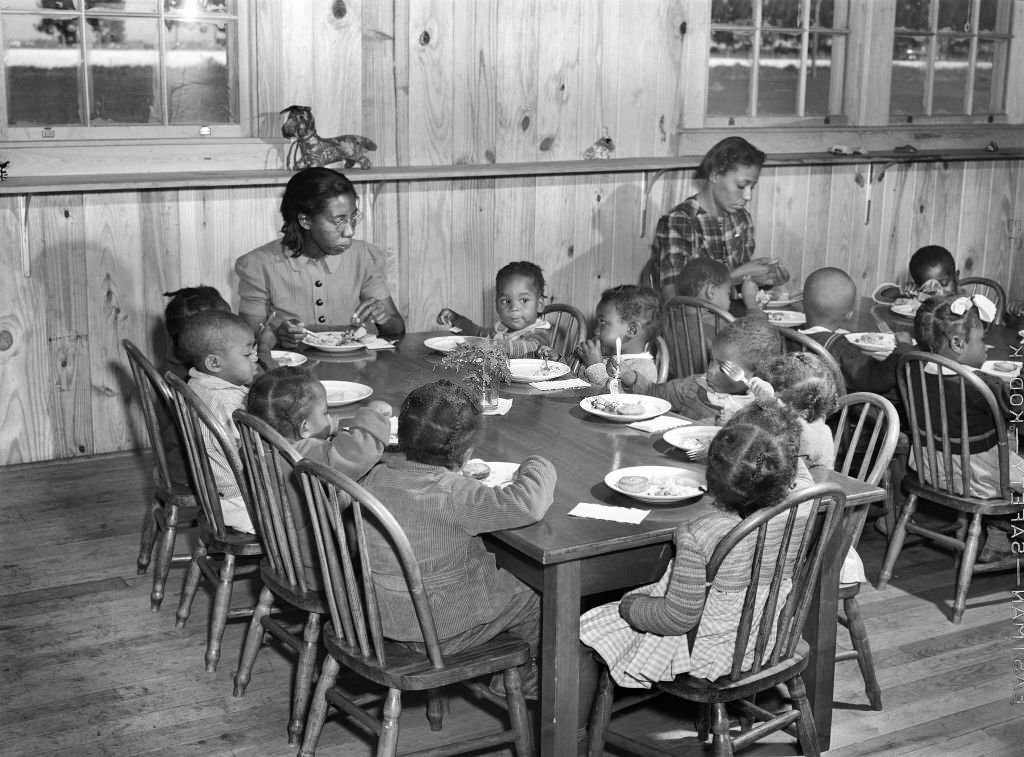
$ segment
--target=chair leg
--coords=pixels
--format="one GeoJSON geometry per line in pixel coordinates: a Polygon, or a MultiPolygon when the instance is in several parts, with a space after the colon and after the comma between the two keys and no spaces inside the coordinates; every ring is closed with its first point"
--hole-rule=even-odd
{"type": "Polygon", "coordinates": [[[896,525],[889,536],[889,543],[879,578],[878,589],[884,589],[892,576],[893,568],[901,550],[906,536],[906,529],[917,504],[917,494],[911,494],[907,499],[896,525]]]}
{"type": "Polygon", "coordinates": [[[148,571],[157,534],[156,510],[162,506],[155,498],[151,505],[145,512],[141,531],[139,552],[137,558],[137,575],[143,575],[148,571]]]}
{"type": "Polygon", "coordinates": [[[326,694],[334,685],[340,668],[339,663],[329,655],[325,658],[311,702],[304,730],[303,740],[298,757],[314,757],[315,752],[326,716],[328,705],[326,694]]]}
{"type": "Polygon", "coordinates": [[[216,671],[219,660],[223,635],[226,628],[228,612],[230,605],[234,577],[235,563],[235,556],[229,553],[224,555],[210,617],[206,653],[205,657],[206,671],[211,674],[216,671]]]}
{"type": "Polygon", "coordinates": [[[388,690],[382,713],[381,731],[376,751],[377,757],[396,757],[399,732],[399,720],[402,708],[401,696],[402,692],[398,689],[392,688],[388,690]]]}
{"type": "Polygon", "coordinates": [[[176,627],[180,629],[184,627],[190,616],[192,605],[201,575],[200,562],[206,559],[207,553],[206,545],[200,542],[193,553],[186,575],[176,615],[176,627]]]}
{"type": "Polygon", "coordinates": [[[614,694],[614,682],[611,677],[608,668],[602,665],[596,693],[589,720],[588,729],[588,757],[603,757],[605,734],[610,721],[614,694]]]}
{"type": "Polygon", "coordinates": [[[532,757],[533,751],[532,736],[525,699],[523,694],[521,677],[518,669],[513,667],[504,672],[504,680],[509,718],[515,738],[516,757],[532,757]]]}
{"type": "Polygon", "coordinates": [[[974,567],[978,552],[982,526],[982,517],[980,513],[974,513],[967,532],[967,536],[959,567],[956,591],[951,619],[953,623],[960,623],[964,612],[969,588],[973,577],[974,567]]]}
{"type": "Polygon", "coordinates": [[[151,611],[159,611],[164,597],[167,579],[173,559],[179,515],[178,505],[170,504],[165,511],[158,512],[154,510],[154,517],[157,523],[159,533],[151,594],[151,611]]]}
{"type": "Polygon", "coordinates": [[[273,604],[274,596],[271,590],[265,587],[261,591],[257,604],[254,610],[247,630],[234,679],[233,696],[242,697],[251,678],[251,672],[263,640],[262,619],[270,614],[273,604]]]}
{"type": "Polygon", "coordinates": [[[856,597],[849,597],[844,600],[844,610],[851,642],[856,653],[857,662],[864,682],[866,694],[873,710],[882,710],[881,693],[874,667],[867,631],[860,610],[858,601],[856,597]]]}
{"type": "Polygon", "coordinates": [[[312,687],[322,619],[318,613],[309,613],[303,632],[303,645],[298,659],[293,697],[291,721],[289,728],[289,746],[298,745],[304,726],[312,687]]]}
{"type": "Polygon", "coordinates": [[[793,704],[800,713],[800,717],[795,723],[800,746],[805,757],[819,757],[820,752],[814,716],[808,699],[805,686],[801,677],[797,676],[786,683],[793,704]]]}
{"type": "Polygon", "coordinates": [[[427,717],[431,730],[436,732],[442,730],[443,726],[443,717],[445,702],[445,697],[444,692],[440,689],[432,689],[427,691],[427,717]]]}
{"type": "Polygon", "coordinates": [[[731,757],[734,753],[732,742],[729,733],[729,719],[724,703],[712,703],[710,707],[710,726],[713,737],[713,742],[712,746],[715,757],[731,757]]]}

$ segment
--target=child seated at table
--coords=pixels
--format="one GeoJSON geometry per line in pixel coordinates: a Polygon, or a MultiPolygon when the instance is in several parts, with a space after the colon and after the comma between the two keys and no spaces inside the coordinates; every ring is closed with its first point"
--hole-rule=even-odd
{"type": "MultiPolygon", "coordinates": [[[[189,366],[188,385],[209,408],[237,446],[239,439],[232,417],[234,410],[243,407],[257,368],[257,351],[253,331],[240,316],[218,310],[205,310],[194,315],[184,322],[179,338],[181,353],[189,366]]],[[[225,526],[247,533],[255,532],[245,503],[232,470],[216,442],[209,436],[207,442],[212,471],[221,495],[221,504],[225,526]]]]}
{"type": "MultiPolygon", "coordinates": [[[[985,362],[988,349],[984,341],[985,323],[991,323],[995,315],[995,305],[983,295],[934,297],[922,303],[915,317],[915,336],[921,349],[952,359],[966,366],[977,369],[985,362]]],[[[967,430],[971,440],[970,468],[972,474],[970,496],[981,498],[1001,497],[998,448],[990,410],[985,398],[968,388],[966,398],[967,430]]],[[[986,518],[986,543],[978,558],[979,562],[991,562],[1010,555],[1010,546],[1007,533],[1011,525],[1005,516],[986,518]]],[[[1010,383],[976,369],[975,374],[990,389],[1004,418],[1009,422],[1019,418],[1019,408],[1011,405],[1010,383]]],[[[950,391],[946,394],[950,425],[954,428],[961,427],[959,391],[950,391]]],[[[1009,454],[1009,471],[1024,471],[1024,459],[1011,448],[1009,454]]],[[[954,457],[954,481],[959,482],[959,458],[954,457]]],[[[943,476],[943,460],[939,454],[936,475],[943,476]]],[[[907,467],[917,470],[919,466],[912,453],[907,467]]],[[[928,379],[936,383],[934,389],[937,397],[937,375],[928,379]]],[[[923,423],[925,409],[919,408],[923,423]]]]}
{"type": "Polygon", "coordinates": [[[803,290],[803,304],[807,322],[801,331],[824,346],[836,359],[844,376],[848,392],[871,392],[892,397],[896,387],[896,363],[900,354],[912,348],[910,335],[902,331],[894,332],[895,350],[882,360],[876,359],[849,341],[845,335],[857,306],[857,291],[855,283],[845,271],[833,266],[814,270],[805,280],[803,290]]]}
{"type": "MultiPolygon", "coordinates": [[[[354,418],[345,421],[346,428],[340,428],[337,419],[329,414],[326,394],[323,384],[302,367],[284,367],[268,371],[253,381],[246,400],[246,410],[266,422],[288,440],[301,456],[324,464],[356,480],[360,479],[380,460],[390,435],[391,405],[379,400],[372,400],[357,410],[354,418]]],[[[315,588],[321,587],[319,561],[303,496],[293,480],[292,506],[302,559],[309,585],[315,588]]]]}
{"type": "Polygon", "coordinates": [[[538,357],[538,351],[549,350],[551,343],[551,324],[540,316],[545,301],[545,279],[540,267],[528,261],[519,261],[507,264],[499,270],[496,276],[495,301],[499,321],[493,329],[480,326],[450,308],[442,308],[436,319],[439,325],[458,328],[463,334],[473,336],[491,336],[503,342],[510,358],[538,357]]]}
{"type": "MultiPolygon", "coordinates": [[[[734,289],[729,268],[724,263],[705,257],[697,257],[686,263],[681,270],[678,281],[678,294],[698,298],[709,302],[729,312],[734,289]]],[[[745,277],[739,287],[739,294],[749,316],[763,312],[758,295],[760,291],[758,285],[749,277],[745,277]]],[[[713,321],[704,325],[714,327],[713,321]]],[[[712,314],[704,314],[706,318],[712,314]]]]}
{"type": "Polygon", "coordinates": [[[164,293],[163,297],[170,297],[164,309],[164,328],[169,339],[169,351],[164,364],[164,370],[168,370],[183,379],[187,377],[190,366],[182,355],[179,340],[184,323],[195,314],[207,310],[216,310],[228,313],[232,312],[229,303],[224,299],[216,288],[208,285],[198,285],[164,293]]]}
{"type": "MultiPolygon", "coordinates": [[[[553,502],[556,470],[548,459],[531,455],[522,461],[509,483],[494,487],[475,477],[488,471],[462,470],[472,453],[481,424],[481,409],[463,385],[442,380],[414,389],[404,401],[399,415],[398,438],[401,452],[372,469],[362,484],[384,502],[406,533],[422,568],[425,589],[434,613],[441,650],[450,655],[508,631],[529,643],[535,659],[539,637],[540,604],[538,594],[510,573],[499,568],[480,535],[495,531],[519,527],[539,521],[553,502]]],[[[424,649],[413,605],[387,545],[369,543],[384,632],[386,637],[424,649]]],[[[524,694],[536,697],[537,671],[534,665],[523,676],[524,694]]]]}
{"type": "MultiPolygon", "coordinates": [[[[708,453],[707,482],[710,501],[703,504],[704,512],[675,529],[675,556],[658,582],[629,591],[621,600],[595,608],[581,616],[581,641],[596,651],[608,667],[613,680],[623,687],[650,688],[654,682],[671,680],[683,673],[713,680],[729,672],[754,550],[732,550],[729,562],[722,564],[711,587],[706,585],[706,569],[718,543],[747,516],[783,501],[798,485],[798,480],[808,485],[811,480],[799,458],[800,425],[794,413],[786,407],[753,405],[737,413],[713,438],[708,453]],[[700,626],[691,648],[686,634],[700,622],[700,626]]],[[[762,553],[771,556],[779,550],[785,517],[773,519],[762,553]]],[[[758,601],[763,604],[768,589],[766,583],[757,589],[758,601]]],[[[753,645],[747,650],[746,667],[753,663],[753,645]]],[[[788,586],[779,598],[779,608],[784,604],[788,586]]],[[[805,517],[797,520],[800,529],[806,524],[805,517]]],[[[754,619],[755,629],[760,622],[759,612],[754,619]]]]}
{"type": "Polygon", "coordinates": [[[933,295],[952,295],[958,291],[958,278],[959,274],[954,257],[948,249],[939,245],[926,245],[915,251],[911,257],[908,268],[910,280],[907,284],[882,284],[876,289],[872,299],[883,304],[890,304],[901,298],[905,298],[922,300],[933,295]]]}
{"type": "Polygon", "coordinates": [[[657,381],[658,372],[654,357],[650,351],[650,345],[660,330],[661,308],[660,297],[653,289],[634,285],[621,285],[603,291],[596,310],[596,326],[594,336],[580,343],[576,349],[576,354],[584,366],[587,380],[598,386],[607,386],[610,378],[605,362],[607,357],[616,354],[616,340],[619,340],[623,363],[628,363],[632,369],[652,383],[657,381]]]}
{"type": "MultiPolygon", "coordinates": [[[[755,399],[745,384],[731,379],[722,372],[721,364],[730,361],[743,369],[747,376],[753,376],[759,364],[782,352],[781,333],[765,319],[757,316],[746,316],[729,323],[715,338],[711,347],[711,358],[706,373],[668,381],[662,384],[650,382],[625,363],[618,369],[623,388],[634,393],[663,398],[670,402],[672,410],[696,421],[722,424],[755,399]]],[[[609,373],[615,371],[614,358],[609,358],[609,373]]]]}

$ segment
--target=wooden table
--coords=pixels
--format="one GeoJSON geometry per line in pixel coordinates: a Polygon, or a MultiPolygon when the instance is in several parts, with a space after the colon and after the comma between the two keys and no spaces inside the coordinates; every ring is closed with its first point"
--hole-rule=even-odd
{"type": "MultiPolygon", "coordinates": [[[[518,462],[530,454],[542,454],[553,462],[559,474],[554,503],[545,518],[532,526],[493,534],[488,541],[501,564],[542,595],[541,696],[541,756],[560,757],[576,754],[578,723],[578,646],[581,598],[601,592],[628,588],[658,579],[672,554],[674,528],[700,511],[701,504],[656,509],[639,525],[574,518],[566,514],[580,501],[638,507],[636,502],[614,492],[603,483],[604,474],[619,467],[644,464],[687,466],[659,437],[591,416],[578,406],[581,398],[591,392],[583,389],[543,393],[523,384],[503,387],[502,395],[513,399],[513,407],[506,416],[486,416],[476,455],[486,460],[518,462]]],[[[440,358],[423,347],[424,334],[408,334],[395,352],[358,353],[323,359],[313,367],[320,378],[356,381],[375,387],[374,397],[390,401],[397,412],[404,397],[412,388],[451,374],[437,366],[440,358]]],[[[828,748],[830,737],[839,563],[822,580],[806,635],[814,655],[805,677],[823,750],[828,748]]],[[[827,470],[816,476],[817,480],[840,481],[847,494],[847,516],[884,496],[884,491],[827,470]]]]}

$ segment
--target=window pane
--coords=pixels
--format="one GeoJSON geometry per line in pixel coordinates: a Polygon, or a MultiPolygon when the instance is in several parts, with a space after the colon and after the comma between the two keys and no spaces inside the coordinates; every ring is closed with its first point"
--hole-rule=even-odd
{"type": "Polygon", "coordinates": [[[154,18],[108,18],[87,17],[87,22],[92,31],[87,55],[90,89],[90,124],[95,125],[163,123],[162,106],[158,95],[159,87],[158,21],[154,18]]]}
{"type": "Polygon", "coordinates": [[[925,81],[927,50],[924,38],[906,37],[896,37],[894,43],[890,108],[892,115],[918,115],[925,112],[925,81]]]}
{"type": "Polygon", "coordinates": [[[197,15],[215,13],[235,14],[235,0],[164,0],[165,11],[168,15],[183,16],[193,21],[197,15]]]}
{"type": "Polygon", "coordinates": [[[168,55],[167,88],[171,124],[187,124],[238,123],[238,83],[232,72],[237,68],[237,23],[233,21],[222,23],[193,23],[170,21],[169,40],[174,40],[168,55]]]}
{"type": "Polygon", "coordinates": [[[30,15],[4,17],[4,58],[8,99],[8,124],[14,126],[78,125],[83,121],[79,105],[81,54],[79,47],[79,24],[77,19],[30,15]]]}
{"type": "MultiPolygon", "coordinates": [[[[841,55],[844,49],[841,38],[812,32],[810,36],[811,53],[806,74],[805,114],[816,116],[834,115],[833,110],[839,111],[831,107],[832,62],[833,48],[836,55],[841,55]],[[833,46],[834,39],[840,42],[833,46]]],[[[841,65],[842,61],[837,59],[836,64],[841,65]]]]}
{"type": "Polygon", "coordinates": [[[772,60],[761,60],[759,68],[758,114],[767,116],[776,115],[792,115],[796,113],[797,95],[797,88],[799,77],[798,65],[793,64],[786,66],[772,65],[772,60]]]}
{"type": "Polygon", "coordinates": [[[1008,43],[1001,41],[979,40],[974,86],[974,95],[972,103],[973,112],[977,114],[990,114],[1001,113],[1005,111],[1004,91],[993,92],[993,76],[994,62],[998,57],[1004,60],[1008,53],[1008,43]],[[993,94],[997,97],[992,101],[993,94]]]}
{"type": "Polygon", "coordinates": [[[1010,29],[1010,21],[1012,14],[1012,8],[1002,0],[981,0],[980,11],[978,25],[978,31],[982,33],[988,32],[1009,33],[1010,29]]]}
{"type": "Polygon", "coordinates": [[[965,114],[964,94],[966,90],[968,72],[969,44],[965,46],[961,41],[952,40],[947,44],[947,40],[941,40],[935,63],[935,69],[933,99],[933,114],[939,115],[950,114],[965,114]]]}
{"type": "Polygon", "coordinates": [[[711,115],[741,115],[747,113],[751,80],[751,61],[752,35],[735,33],[730,31],[714,31],[712,35],[709,65],[709,79],[707,112],[711,115]]]}
{"type": "Polygon", "coordinates": [[[801,3],[794,0],[763,0],[763,25],[770,26],[792,28],[800,26],[800,7],[801,3]]]}
{"type": "Polygon", "coordinates": [[[736,24],[751,25],[753,21],[752,9],[754,4],[750,2],[735,2],[731,0],[713,0],[712,7],[712,24],[736,24]]]}
{"type": "Polygon", "coordinates": [[[929,19],[930,0],[896,0],[896,28],[917,31],[926,31],[930,30],[929,19]]]}
{"type": "Polygon", "coordinates": [[[968,32],[972,32],[970,13],[971,0],[939,0],[938,31],[968,32]]]}
{"type": "Polygon", "coordinates": [[[834,26],[834,0],[818,0],[811,5],[810,25],[813,27],[817,26],[830,27],[834,26]]]}

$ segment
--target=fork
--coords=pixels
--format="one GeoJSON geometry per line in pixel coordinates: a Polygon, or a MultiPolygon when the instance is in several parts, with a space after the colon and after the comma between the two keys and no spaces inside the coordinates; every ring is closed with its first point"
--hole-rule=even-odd
{"type": "Polygon", "coordinates": [[[733,361],[724,361],[719,364],[724,375],[732,381],[740,383],[750,388],[749,381],[743,369],[733,361]]]}

